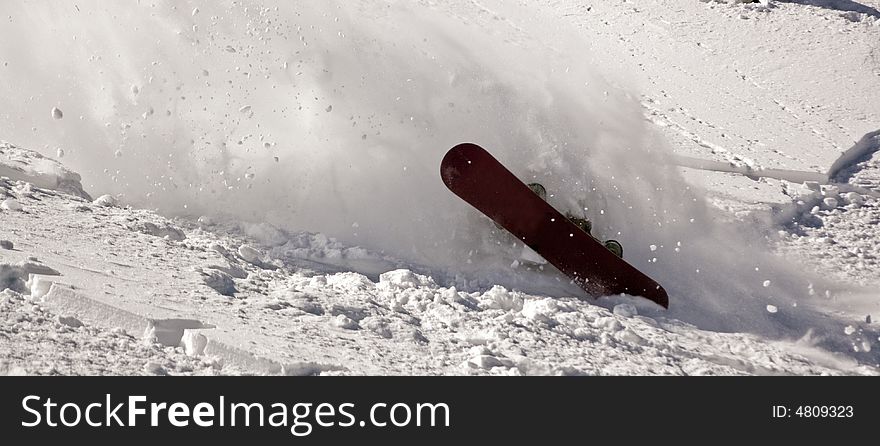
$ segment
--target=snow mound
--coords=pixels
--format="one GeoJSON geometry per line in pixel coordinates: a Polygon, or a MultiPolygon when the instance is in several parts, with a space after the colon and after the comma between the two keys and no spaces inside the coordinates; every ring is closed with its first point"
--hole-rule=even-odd
{"type": "Polygon", "coordinates": [[[380,275],[379,287],[389,290],[400,290],[424,287],[433,288],[437,288],[432,278],[422,275],[416,274],[409,270],[401,269],[384,273],[380,275]]]}
{"type": "Polygon", "coordinates": [[[5,141],[0,141],[0,177],[6,177],[13,180],[27,182],[37,187],[67,193],[91,201],[90,197],[83,189],[80,175],[66,168],[60,163],[37,152],[19,147],[5,141]]]}

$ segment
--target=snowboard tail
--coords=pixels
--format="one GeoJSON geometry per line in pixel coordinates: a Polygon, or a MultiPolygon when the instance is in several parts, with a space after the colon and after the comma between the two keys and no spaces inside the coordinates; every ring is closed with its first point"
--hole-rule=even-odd
{"type": "Polygon", "coordinates": [[[445,156],[441,164],[440,173],[443,181],[452,192],[492,219],[527,245],[571,279],[589,294],[595,296],[622,294],[640,295],[668,309],[668,297],[666,291],[655,281],[611,252],[601,243],[582,230],[540,197],[484,149],[475,144],[465,143],[453,147],[445,156]]]}

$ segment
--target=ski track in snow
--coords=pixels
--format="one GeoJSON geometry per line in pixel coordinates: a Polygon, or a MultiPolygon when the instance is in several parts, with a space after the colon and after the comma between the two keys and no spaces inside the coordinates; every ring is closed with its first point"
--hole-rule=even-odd
{"type": "MultiPolygon", "coordinates": [[[[49,89],[22,99],[21,111],[1,114],[12,138],[42,148],[43,155],[3,142],[0,150],[0,352],[0,373],[17,374],[652,374],[689,375],[770,374],[878,374],[880,331],[870,317],[879,317],[880,251],[875,230],[880,221],[880,166],[875,132],[880,125],[880,105],[873,98],[880,82],[880,19],[875,1],[773,1],[755,4],[716,1],[664,0],[588,4],[567,0],[530,2],[531,16],[499,1],[419,2],[438,15],[455,17],[468,30],[481,29],[523,52],[548,49],[550,60],[592,65],[623,92],[639,92],[630,103],[612,89],[583,92],[598,108],[589,121],[620,118],[626,125],[571,131],[579,105],[556,112],[558,92],[511,87],[509,80],[487,68],[479,76],[457,70],[455,39],[422,49],[419,57],[445,60],[462,90],[449,89],[414,63],[402,89],[359,92],[373,73],[358,79],[341,74],[362,65],[304,50],[299,61],[274,54],[288,37],[270,7],[244,11],[265,29],[247,24],[247,41],[228,40],[235,16],[196,17],[178,34],[198,48],[203,38],[224,51],[197,62],[218,64],[194,72],[204,90],[176,81],[160,60],[151,65],[156,77],[118,86],[141,75],[109,72],[115,103],[71,108],[43,110],[65,91],[49,89]],[[479,217],[457,232],[483,231],[466,256],[468,263],[491,265],[482,270],[407,258],[405,236],[386,252],[351,241],[369,232],[371,221],[349,221],[364,205],[341,195],[372,198],[352,167],[310,171],[338,152],[321,131],[354,128],[339,144],[368,141],[363,151],[386,161],[402,153],[375,148],[436,141],[447,109],[502,115],[492,129],[518,129],[520,114],[529,116],[522,132],[496,140],[553,149],[508,149],[508,160],[531,163],[528,173],[551,174],[567,162],[581,161],[566,139],[607,149],[592,153],[601,164],[633,160],[641,156],[607,153],[637,143],[672,147],[677,157],[720,172],[685,169],[681,173],[697,193],[680,201],[702,198],[716,209],[689,208],[708,222],[689,241],[683,214],[619,213],[595,215],[598,230],[621,229],[630,260],[662,277],[676,308],[667,313],[635,298],[613,297],[583,301],[557,274],[507,267],[518,248],[479,217]],[[302,114],[288,109],[306,134],[278,135],[261,99],[238,76],[273,90],[281,78],[311,90],[295,94],[302,114]],[[208,112],[212,81],[233,86],[221,137],[201,127],[200,105],[208,112]],[[268,223],[291,217],[346,228],[347,240],[268,223]],[[539,42],[533,35],[560,22],[571,26],[589,51],[572,56],[572,44],[554,33],[539,42]],[[259,224],[244,223],[291,194],[318,217],[291,207],[259,224]],[[353,103],[376,100],[379,112],[353,115],[343,128],[331,120],[353,103]],[[647,136],[638,140],[615,137],[631,130],[632,104],[642,104],[647,136]],[[667,224],[656,242],[628,220],[641,217],[667,224]],[[765,245],[797,265],[765,255],[761,246],[711,245],[712,237],[765,245]],[[325,155],[285,152],[278,142],[293,135],[296,145],[321,147],[325,155]],[[186,202],[195,208],[174,219],[126,203],[177,210],[186,202]],[[488,92],[498,99],[484,109],[467,107],[468,94],[488,92]],[[88,171],[83,189],[79,175],[44,155],[61,157],[88,171]],[[274,196],[297,180],[327,185],[318,195],[307,186],[274,196]],[[456,101],[437,105],[428,96],[439,86],[456,101]],[[745,237],[710,223],[716,219],[744,228],[745,237]],[[82,129],[57,130],[81,113],[82,129]],[[271,169],[282,160],[304,177],[271,169]],[[381,102],[407,116],[383,117],[381,102]],[[550,104],[525,109],[520,102],[543,100],[550,104]],[[206,156],[212,145],[222,145],[222,157],[206,156]],[[213,197],[230,208],[211,213],[213,197]],[[84,190],[114,192],[93,200],[84,190]],[[204,162],[197,173],[184,166],[191,161],[204,162]],[[205,171],[222,180],[199,183],[205,171]],[[815,175],[831,182],[799,184],[815,175]],[[237,57],[244,54],[256,61],[247,67],[237,57]],[[41,110],[42,120],[24,118],[41,110]],[[224,61],[238,65],[223,73],[224,61]],[[310,72],[313,61],[326,69],[310,72]],[[551,126],[543,118],[564,120],[551,126]]],[[[428,187],[419,186],[408,195],[393,195],[381,209],[420,220],[428,187]]],[[[597,186],[601,210],[645,191],[611,182],[597,186]]],[[[405,153],[400,170],[373,171],[388,178],[432,170],[431,158],[405,153]]],[[[304,48],[317,41],[343,53],[350,48],[299,28],[304,48]]],[[[20,54],[0,51],[0,70],[18,66],[20,54]]],[[[373,193],[418,184],[384,179],[373,193]]],[[[676,178],[660,173],[661,187],[677,188],[676,178]]],[[[384,15],[359,2],[350,12],[384,15]]],[[[429,32],[431,43],[447,38],[442,29],[429,32]]],[[[170,59],[166,64],[190,72],[194,67],[170,59]]],[[[90,65],[112,55],[88,54],[90,65]]],[[[317,8],[306,14],[327,25],[317,8]]],[[[159,2],[163,14],[176,8],[159,2]]],[[[437,18],[431,26],[452,26],[437,18]]],[[[455,209],[449,200],[436,208],[455,209]]]]}

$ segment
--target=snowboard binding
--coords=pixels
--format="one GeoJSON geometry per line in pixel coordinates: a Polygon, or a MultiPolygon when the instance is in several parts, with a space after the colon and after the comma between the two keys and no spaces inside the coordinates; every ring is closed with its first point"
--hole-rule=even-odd
{"type": "MultiPolygon", "coordinates": [[[[577,226],[583,231],[595,239],[591,232],[592,228],[592,224],[590,219],[578,217],[570,213],[566,213],[565,217],[577,226]]],[[[605,247],[619,258],[623,258],[623,247],[618,241],[611,239],[602,242],[605,247]]],[[[528,187],[543,200],[547,201],[547,192],[545,187],[539,183],[529,183],[528,187]]]]}

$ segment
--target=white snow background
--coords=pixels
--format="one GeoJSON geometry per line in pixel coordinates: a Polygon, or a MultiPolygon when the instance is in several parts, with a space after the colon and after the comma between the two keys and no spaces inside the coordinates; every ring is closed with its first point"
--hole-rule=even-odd
{"type": "MultiPolygon", "coordinates": [[[[842,179],[826,177],[842,152],[854,146],[856,156],[841,165],[845,170],[865,161],[877,144],[867,133],[880,128],[877,4],[869,2],[767,2],[747,5],[693,0],[597,3],[568,1],[329,2],[237,1],[151,1],[2,3],[0,82],[0,138],[56,158],[81,175],[86,192],[115,195],[123,204],[185,219],[238,223],[259,249],[288,267],[303,259],[325,262],[378,282],[380,273],[403,267],[430,278],[434,286],[481,294],[497,285],[568,302],[578,292],[552,276],[511,269],[511,249],[491,237],[494,227],[446,190],[438,178],[439,159],[456,143],[468,141],[484,145],[521,178],[543,182],[558,209],[586,212],[600,236],[621,240],[628,261],[666,286],[672,306],[667,312],[634,298],[605,298],[593,303],[610,308],[620,303],[634,304],[643,317],[689,324],[707,333],[744,333],[771,342],[791,342],[789,349],[831,369],[876,373],[878,329],[863,320],[878,307],[876,263],[862,252],[862,267],[875,270],[867,282],[815,271],[834,268],[835,258],[805,266],[793,258],[833,249],[827,235],[789,226],[803,215],[844,213],[844,205],[859,222],[847,234],[876,245],[876,227],[865,209],[876,212],[876,195],[847,179],[832,192],[799,177],[831,184],[842,179]],[[346,246],[364,247],[364,254],[338,259],[289,249],[301,230],[326,235],[346,246]],[[705,169],[749,173],[753,180],[734,173],[705,173],[705,169]],[[804,246],[791,232],[813,241],[804,246]],[[708,162],[693,170],[695,157],[708,162]]],[[[580,345],[565,354],[590,356],[590,346],[580,345]]],[[[762,363],[748,371],[770,373],[774,368],[762,363]]],[[[442,367],[421,372],[451,373],[442,367]]]]}

